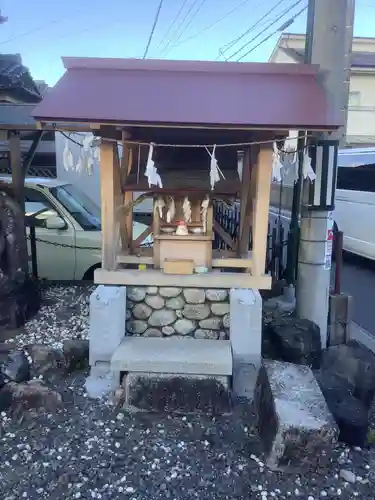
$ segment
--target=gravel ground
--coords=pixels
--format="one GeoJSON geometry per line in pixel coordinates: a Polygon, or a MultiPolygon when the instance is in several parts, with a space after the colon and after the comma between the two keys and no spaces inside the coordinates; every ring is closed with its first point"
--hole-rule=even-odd
{"type": "MultiPolygon", "coordinates": [[[[287,499],[316,500],[321,498],[374,500],[375,466],[375,449],[351,449],[340,446],[331,454],[329,467],[302,475],[274,473],[264,466],[251,412],[239,408],[230,416],[215,418],[186,415],[171,416],[141,413],[129,413],[105,401],[93,402],[86,397],[83,387],[85,373],[79,373],[62,382],[56,387],[63,396],[64,404],[63,410],[56,414],[16,421],[3,413],[0,417],[0,500],[99,498],[103,499],[154,500],[160,499],[191,500],[287,499]]],[[[14,340],[19,345],[32,342],[60,345],[62,338],[87,335],[89,289],[83,287],[67,288],[57,287],[46,292],[47,304],[14,340]]]]}

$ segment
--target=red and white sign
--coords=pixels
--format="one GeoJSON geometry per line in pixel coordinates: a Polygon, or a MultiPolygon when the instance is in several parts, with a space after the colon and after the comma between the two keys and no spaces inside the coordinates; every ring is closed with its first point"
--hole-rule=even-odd
{"type": "Polygon", "coordinates": [[[332,253],[333,245],[334,233],[333,229],[334,225],[333,219],[332,212],[330,212],[327,223],[327,233],[325,245],[325,264],[324,266],[326,270],[330,269],[331,267],[332,253]]]}

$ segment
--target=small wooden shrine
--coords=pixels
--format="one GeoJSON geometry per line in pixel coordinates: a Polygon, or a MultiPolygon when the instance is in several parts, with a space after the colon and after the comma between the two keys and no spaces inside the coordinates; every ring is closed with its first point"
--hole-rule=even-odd
{"type": "Polygon", "coordinates": [[[95,282],[99,284],[220,288],[270,288],[272,279],[265,272],[269,201],[272,171],[274,141],[283,141],[291,129],[309,132],[333,130],[340,124],[327,110],[326,96],[318,81],[319,67],[300,65],[143,60],[89,59],[66,58],[64,62],[67,71],[34,112],[42,127],[55,124],[56,130],[69,130],[69,126],[78,124],[93,132],[100,142],[100,160],[102,215],[102,268],[95,271],[95,282]],[[240,203],[240,224],[237,241],[233,241],[213,217],[213,203],[217,202],[240,203]],[[153,199],[153,224],[135,241],[132,234],[133,207],[146,196],[153,199]],[[223,238],[230,250],[212,250],[212,242],[215,231],[223,238]],[[153,233],[153,247],[144,249],[140,244],[149,233],[153,233]],[[121,156],[117,144],[123,145],[121,156]]]}

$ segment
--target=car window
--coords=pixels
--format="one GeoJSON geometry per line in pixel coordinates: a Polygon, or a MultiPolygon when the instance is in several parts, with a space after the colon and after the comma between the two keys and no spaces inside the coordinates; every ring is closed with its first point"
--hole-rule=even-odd
{"type": "Polygon", "coordinates": [[[34,221],[36,227],[45,227],[46,219],[54,215],[59,215],[56,210],[48,199],[44,194],[37,190],[30,188],[25,188],[25,212],[27,217],[33,216],[34,221]]]}
{"type": "Polygon", "coordinates": [[[360,191],[369,192],[375,192],[375,165],[363,165],[365,166],[351,167],[339,167],[338,170],[337,185],[337,189],[360,191]]]}

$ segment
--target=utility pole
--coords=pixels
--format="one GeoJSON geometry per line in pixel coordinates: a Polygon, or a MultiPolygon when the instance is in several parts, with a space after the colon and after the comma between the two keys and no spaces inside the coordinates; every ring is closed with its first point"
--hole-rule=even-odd
{"type": "MultiPolygon", "coordinates": [[[[355,0],[309,0],[306,47],[306,62],[319,65],[323,73],[322,84],[326,92],[328,103],[338,113],[342,127],[336,132],[330,134],[326,133],[318,135],[317,140],[337,140],[343,145],[346,131],[351,52],[355,5],[355,0]]],[[[327,265],[327,238],[328,230],[332,224],[332,214],[325,208],[312,210],[309,206],[308,199],[309,187],[306,180],[303,190],[297,282],[296,292],[297,296],[297,313],[300,317],[312,320],[320,327],[322,344],[323,348],[327,345],[327,331],[330,278],[330,264],[327,265]]],[[[333,179],[333,190],[337,179],[333,179]]],[[[335,161],[337,162],[337,150],[335,161]]]]}

